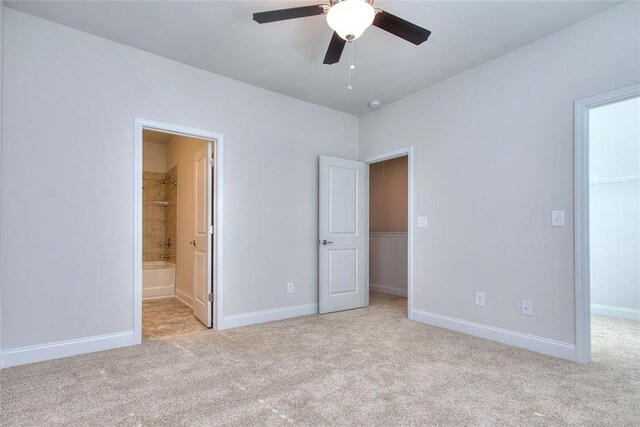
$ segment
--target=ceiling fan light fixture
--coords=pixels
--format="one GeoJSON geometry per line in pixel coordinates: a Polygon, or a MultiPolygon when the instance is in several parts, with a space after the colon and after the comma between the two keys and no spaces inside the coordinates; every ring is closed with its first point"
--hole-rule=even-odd
{"type": "Polygon", "coordinates": [[[361,36],[366,29],[372,24],[376,11],[368,0],[343,0],[332,5],[326,15],[327,23],[342,39],[350,41],[354,40],[361,36]]]}

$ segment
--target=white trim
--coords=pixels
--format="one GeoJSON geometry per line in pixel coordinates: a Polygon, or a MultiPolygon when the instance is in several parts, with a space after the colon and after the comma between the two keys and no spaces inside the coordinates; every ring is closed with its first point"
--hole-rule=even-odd
{"type": "Polygon", "coordinates": [[[371,291],[377,292],[385,294],[393,295],[406,298],[407,296],[407,289],[381,285],[375,284],[370,284],[369,287],[371,291]]]}
{"type": "Polygon", "coordinates": [[[314,314],[318,314],[318,304],[313,303],[311,304],[306,304],[279,308],[248,313],[228,316],[224,318],[224,323],[226,329],[246,326],[297,317],[314,314]]]}
{"type": "Polygon", "coordinates": [[[589,228],[589,169],[588,146],[588,115],[589,109],[634,97],[640,96],[640,84],[635,84],[627,87],[575,101],[574,107],[574,239],[575,257],[574,261],[575,293],[576,361],[585,364],[589,363],[591,350],[590,298],[590,291],[589,228]]]}
{"type": "Polygon", "coordinates": [[[362,161],[367,164],[376,163],[383,161],[405,156],[409,155],[413,150],[413,146],[407,146],[374,155],[369,156],[361,160],[362,161]]]}
{"type": "Polygon", "coordinates": [[[193,297],[189,295],[180,289],[176,288],[174,297],[176,298],[191,308],[193,308],[193,297]]]}
{"type": "MultiPolygon", "coordinates": [[[[4,11],[4,0],[0,0],[0,184],[1,184],[3,179],[2,166],[2,162],[4,150],[3,145],[3,133],[2,131],[4,123],[4,56],[6,53],[4,42],[4,30],[5,26],[4,11]]],[[[3,197],[2,184],[0,186],[0,241],[2,241],[2,235],[1,237],[4,222],[2,206],[3,206],[3,197]]],[[[3,271],[5,258],[4,254],[0,254],[0,271],[3,271]]],[[[0,321],[0,344],[2,341],[2,329],[1,320],[0,321]]],[[[0,286],[0,302],[3,301],[2,296],[3,293],[2,286],[0,286]]],[[[0,303],[0,320],[2,317],[2,308],[0,303]]],[[[1,353],[0,351],[0,367],[1,365],[1,353]]]]}
{"type": "MultiPolygon", "coordinates": [[[[408,189],[407,238],[407,294],[408,318],[412,321],[413,281],[413,238],[414,234],[413,223],[414,189],[413,180],[413,146],[409,146],[366,157],[362,161],[369,164],[404,156],[408,156],[408,189]]],[[[367,212],[369,208],[369,198],[367,193],[366,201],[367,212]]],[[[369,286],[367,277],[367,286],[369,286]]]]}
{"type": "Polygon", "coordinates": [[[134,344],[140,344],[142,341],[142,253],[143,230],[142,215],[143,211],[142,206],[143,195],[142,191],[143,183],[142,173],[143,167],[143,157],[142,153],[143,145],[143,124],[136,118],[135,125],[134,162],[134,243],[133,249],[134,269],[133,315],[134,335],[134,344]]]}
{"type": "Polygon", "coordinates": [[[370,192],[370,182],[371,178],[370,173],[370,168],[367,163],[365,166],[365,195],[364,199],[365,217],[364,219],[365,223],[365,241],[366,255],[364,260],[365,262],[365,284],[364,288],[365,298],[365,307],[370,306],[370,290],[369,286],[371,278],[370,277],[370,259],[371,255],[370,224],[370,202],[369,198],[370,192]]]}
{"type": "Polygon", "coordinates": [[[224,320],[223,307],[224,273],[223,275],[224,257],[223,245],[224,239],[223,235],[224,229],[223,213],[224,187],[224,153],[225,149],[224,138],[223,134],[218,134],[216,141],[214,157],[216,158],[215,175],[215,193],[216,197],[215,204],[215,216],[214,220],[215,242],[215,256],[216,260],[215,269],[216,284],[215,295],[215,318],[214,329],[221,330],[225,329],[224,320]]]}
{"type": "Polygon", "coordinates": [[[599,315],[612,317],[636,321],[640,321],[640,310],[621,307],[598,304],[591,303],[591,314],[595,315],[599,315]]]}
{"type": "Polygon", "coordinates": [[[4,368],[49,360],[122,347],[129,346],[135,344],[135,339],[133,330],[124,332],[96,336],[85,338],[68,340],[39,345],[29,346],[6,350],[0,352],[0,368],[4,368]]]}
{"type": "Polygon", "coordinates": [[[575,346],[569,343],[558,341],[523,333],[459,319],[415,309],[414,308],[412,319],[419,322],[460,332],[486,339],[514,346],[573,361],[575,360],[575,346]]]}
{"type": "Polygon", "coordinates": [[[142,205],[142,161],[143,129],[148,129],[207,140],[215,143],[215,156],[216,160],[215,175],[216,188],[215,193],[215,220],[214,228],[216,232],[214,239],[216,248],[215,255],[215,279],[214,283],[215,303],[213,327],[219,330],[224,329],[223,300],[224,279],[223,270],[223,200],[224,178],[224,137],[220,133],[197,129],[151,120],[135,118],[134,176],[134,263],[134,344],[140,344],[142,340],[142,205]]]}

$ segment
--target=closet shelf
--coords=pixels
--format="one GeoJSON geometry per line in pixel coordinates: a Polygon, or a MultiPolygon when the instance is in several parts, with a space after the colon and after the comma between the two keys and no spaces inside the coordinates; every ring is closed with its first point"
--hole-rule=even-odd
{"type": "Polygon", "coordinates": [[[590,177],[590,185],[616,184],[632,182],[640,181],[640,175],[625,176],[617,177],[605,178],[597,175],[591,174],[590,177]]]}

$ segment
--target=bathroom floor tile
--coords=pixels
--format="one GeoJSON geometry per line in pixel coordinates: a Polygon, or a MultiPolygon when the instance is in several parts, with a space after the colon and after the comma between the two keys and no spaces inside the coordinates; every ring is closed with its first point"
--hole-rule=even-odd
{"type": "Polygon", "coordinates": [[[160,299],[143,301],[143,339],[155,339],[164,338],[177,335],[207,330],[208,328],[193,316],[192,309],[177,298],[160,299]]]}

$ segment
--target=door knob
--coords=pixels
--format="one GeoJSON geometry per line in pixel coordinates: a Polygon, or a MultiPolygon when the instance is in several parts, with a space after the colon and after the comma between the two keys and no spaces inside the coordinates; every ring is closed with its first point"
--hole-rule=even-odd
{"type": "Polygon", "coordinates": [[[188,243],[190,244],[195,247],[196,247],[196,240],[193,240],[188,243]]]}
{"type": "Polygon", "coordinates": [[[322,245],[333,244],[333,242],[332,241],[322,240],[321,243],[322,245]]]}

